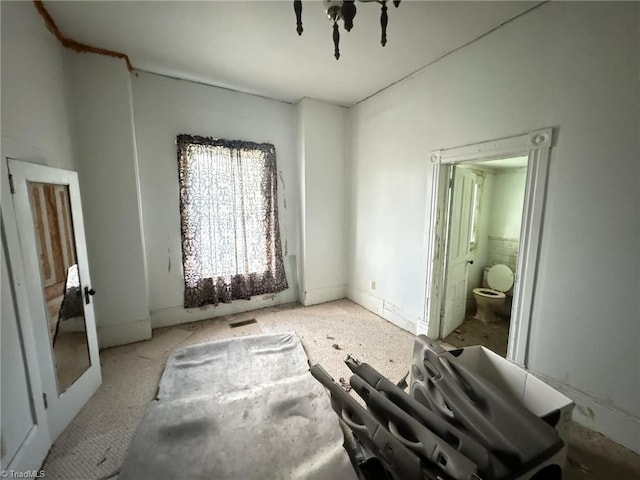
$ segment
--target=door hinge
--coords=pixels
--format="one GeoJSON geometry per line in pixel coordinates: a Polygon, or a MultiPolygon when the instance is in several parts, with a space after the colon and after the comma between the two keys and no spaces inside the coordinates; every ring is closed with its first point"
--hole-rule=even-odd
{"type": "Polygon", "coordinates": [[[47,394],[45,393],[43,393],[43,398],[44,408],[47,409],[48,409],[48,403],[47,394]]]}
{"type": "Polygon", "coordinates": [[[8,177],[10,190],[11,194],[15,194],[15,189],[14,185],[13,176],[10,172],[8,175],[8,177]]]}

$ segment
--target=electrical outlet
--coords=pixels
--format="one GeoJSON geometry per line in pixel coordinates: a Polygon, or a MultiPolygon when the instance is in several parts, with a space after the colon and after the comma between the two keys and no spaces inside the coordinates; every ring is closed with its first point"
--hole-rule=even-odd
{"type": "Polygon", "coordinates": [[[371,290],[375,290],[376,288],[376,283],[373,279],[371,282],[371,290]]]}

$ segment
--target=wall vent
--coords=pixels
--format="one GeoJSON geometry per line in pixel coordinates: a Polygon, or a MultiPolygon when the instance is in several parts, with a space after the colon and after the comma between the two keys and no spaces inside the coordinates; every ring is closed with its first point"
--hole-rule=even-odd
{"type": "Polygon", "coordinates": [[[234,328],[243,326],[251,324],[257,323],[257,321],[254,317],[250,319],[231,323],[229,325],[230,328],[234,328]]]}

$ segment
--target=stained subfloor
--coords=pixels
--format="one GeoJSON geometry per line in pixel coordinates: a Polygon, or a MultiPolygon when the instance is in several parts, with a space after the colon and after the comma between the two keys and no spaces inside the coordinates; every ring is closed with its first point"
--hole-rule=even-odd
{"type": "Polygon", "coordinates": [[[487,324],[476,319],[471,316],[467,316],[462,324],[444,339],[445,342],[456,347],[463,347],[475,345],[482,345],[496,353],[504,357],[506,356],[509,330],[509,320],[503,319],[487,324]]]}
{"type": "MultiPolygon", "coordinates": [[[[340,300],[310,307],[292,304],[154,330],[151,340],[100,351],[103,383],[95,394],[55,442],[43,466],[47,479],[76,480],[99,480],[116,479],[129,443],[148,403],[154,398],[166,358],[175,348],[231,337],[255,334],[296,331],[312,363],[320,362],[335,379],[349,378],[351,372],[342,361],[348,352],[372,365],[391,380],[397,381],[406,373],[410,363],[414,336],[348,300],[340,300]],[[257,321],[230,329],[230,324],[252,319],[257,321]]],[[[569,445],[569,459],[563,480],[597,480],[602,479],[631,480],[640,478],[640,456],[618,445],[600,434],[574,424],[569,445]]]]}

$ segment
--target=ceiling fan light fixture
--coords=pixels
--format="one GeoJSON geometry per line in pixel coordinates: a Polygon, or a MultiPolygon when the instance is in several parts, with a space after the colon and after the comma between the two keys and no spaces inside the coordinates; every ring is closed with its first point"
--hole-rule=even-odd
{"type": "MultiPolygon", "coordinates": [[[[333,30],[332,37],[334,45],[334,55],[337,61],[340,57],[339,44],[340,39],[339,26],[338,21],[342,19],[345,31],[350,32],[354,26],[353,21],[356,15],[357,9],[355,4],[355,0],[324,0],[325,11],[329,19],[333,24],[333,30]]],[[[358,0],[364,3],[370,3],[375,2],[381,4],[381,14],[380,18],[381,34],[381,44],[384,48],[387,42],[387,35],[388,15],[387,0],[358,0]]],[[[303,30],[302,25],[302,0],[294,0],[294,10],[296,17],[296,28],[298,35],[302,35],[303,30]]],[[[400,5],[400,0],[393,0],[393,3],[396,8],[400,5]]]]}
{"type": "Polygon", "coordinates": [[[301,15],[302,17],[302,1],[300,0],[295,0],[294,3],[294,9],[296,16],[296,29],[299,36],[301,36],[303,32],[302,20],[301,15]]]}
{"type": "Polygon", "coordinates": [[[355,4],[354,0],[350,1],[346,0],[342,2],[341,11],[341,15],[344,21],[344,27],[347,32],[350,32],[353,27],[353,21],[356,15],[357,10],[355,4]]]}
{"type": "Polygon", "coordinates": [[[342,2],[335,0],[324,0],[325,9],[326,13],[329,19],[330,20],[335,23],[342,18],[341,14],[342,8],[342,2]]]}

